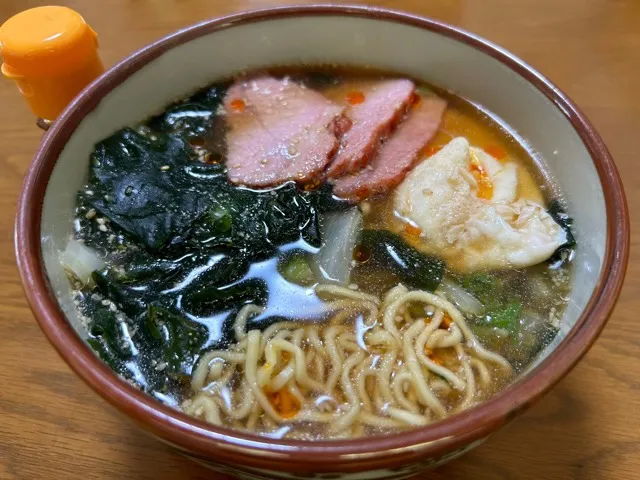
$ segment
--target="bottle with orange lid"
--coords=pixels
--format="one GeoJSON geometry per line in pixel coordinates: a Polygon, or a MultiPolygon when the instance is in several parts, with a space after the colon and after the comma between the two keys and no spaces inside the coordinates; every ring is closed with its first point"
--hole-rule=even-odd
{"type": "Polygon", "coordinates": [[[0,53],[3,61],[1,69],[3,75],[15,81],[19,90],[38,119],[38,124],[46,128],[84,87],[105,70],[98,54],[97,35],[78,13],[66,7],[54,6],[45,6],[26,10],[8,19],[0,28],[0,53]]]}

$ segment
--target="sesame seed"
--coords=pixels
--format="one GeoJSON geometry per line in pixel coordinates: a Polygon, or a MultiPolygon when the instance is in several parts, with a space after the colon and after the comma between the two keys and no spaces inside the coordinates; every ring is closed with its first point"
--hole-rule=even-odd
{"type": "Polygon", "coordinates": [[[169,170],[170,168],[170,166],[168,165],[164,165],[160,167],[160,170],[165,171],[169,170]]]}
{"type": "Polygon", "coordinates": [[[103,232],[107,232],[107,228],[104,224],[100,224],[98,228],[99,228],[99,230],[103,232]]]}
{"type": "Polygon", "coordinates": [[[90,220],[91,219],[96,215],[96,210],[92,208],[85,214],[85,217],[90,220]]]}

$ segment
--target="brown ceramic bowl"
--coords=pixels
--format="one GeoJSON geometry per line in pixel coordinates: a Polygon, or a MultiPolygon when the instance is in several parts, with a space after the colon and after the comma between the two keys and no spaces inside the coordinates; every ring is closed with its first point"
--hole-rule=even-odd
{"type": "Polygon", "coordinates": [[[559,89],[515,56],[471,34],[432,20],[376,8],[337,6],[305,6],[268,9],[211,20],[170,35],[127,58],[92,84],[69,106],[46,135],[25,180],[18,210],[16,233],[16,253],[26,295],[44,333],[72,369],[99,394],[148,432],[217,470],[253,478],[316,476],[330,479],[343,475],[366,478],[403,477],[458,456],[516,417],[558,382],[586,352],[606,323],[622,285],[628,255],[629,223],[624,194],[618,172],[600,136],[580,111],[559,89]],[[454,91],[488,109],[517,131],[538,153],[543,169],[554,176],[575,219],[578,244],[573,292],[559,334],[534,365],[502,393],[476,407],[435,424],[392,435],[349,440],[308,442],[270,439],[208,425],[157,402],[120,379],[94,355],[83,340],[85,333],[70,300],[70,290],[57,257],[70,235],[74,195],[85,180],[91,146],[120,127],[142,120],[171,101],[219,78],[241,70],[277,64],[294,64],[302,62],[325,62],[375,66],[404,73],[454,91]]]}

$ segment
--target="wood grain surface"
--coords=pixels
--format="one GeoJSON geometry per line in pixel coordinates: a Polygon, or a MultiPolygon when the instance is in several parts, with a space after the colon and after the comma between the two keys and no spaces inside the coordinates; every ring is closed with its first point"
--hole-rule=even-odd
{"type": "MultiPolygon", "coordinates": [[[[622,174],[632,218],[632,252],[626,283],[617,307],[603,335],[577,368],[525,416],[466,456],[421,477],[436,479],[605,479],[628,480],[640,478],[640,318],[640,264],[637,247],[640,236],[640,158],[638,154],[640,130],[640,0],[390,0],[369,3],[418,13],[463,27],[510,50],[549,77],[582,108],[605,139],[622,174]]],[[[24,174],[42,136],[13,85],[7,80],[0,81],[0,360],[0,479],[203,479],[222,478],[186,460],[138,430],[85,386],[58,357],[41,333],[25,301],[15,265],[13,249],[13,227],[16,201],[24,174]]],[[[144,45],[179,28],[221,14],[285,3],[273,0],[88,0],[55,2],[77,9],[100,35],[102,57],[108,66],[144,45]]],[[[0,0],[0,22],[25,8],[54,2],[42,1],[0,0]]]]}

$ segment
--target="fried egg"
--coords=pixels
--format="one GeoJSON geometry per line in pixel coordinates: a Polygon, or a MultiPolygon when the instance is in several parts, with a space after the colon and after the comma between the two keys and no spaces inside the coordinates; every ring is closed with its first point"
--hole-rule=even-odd
{"type": "Polygon", "coordinates": [[[567,239],[565,230],[554,221],[542,204],[518,197],[518,166],[511,162],[501,163],[482,150],[471,146],[465,138],[459,136],[416,167],[397,189],[394,200],[395,212],[404,220],[422,229],[418,245],[424,250],[440,256],[453,268],[462,272],[526,267],[537,264],[549,258],[567,239]]]}

